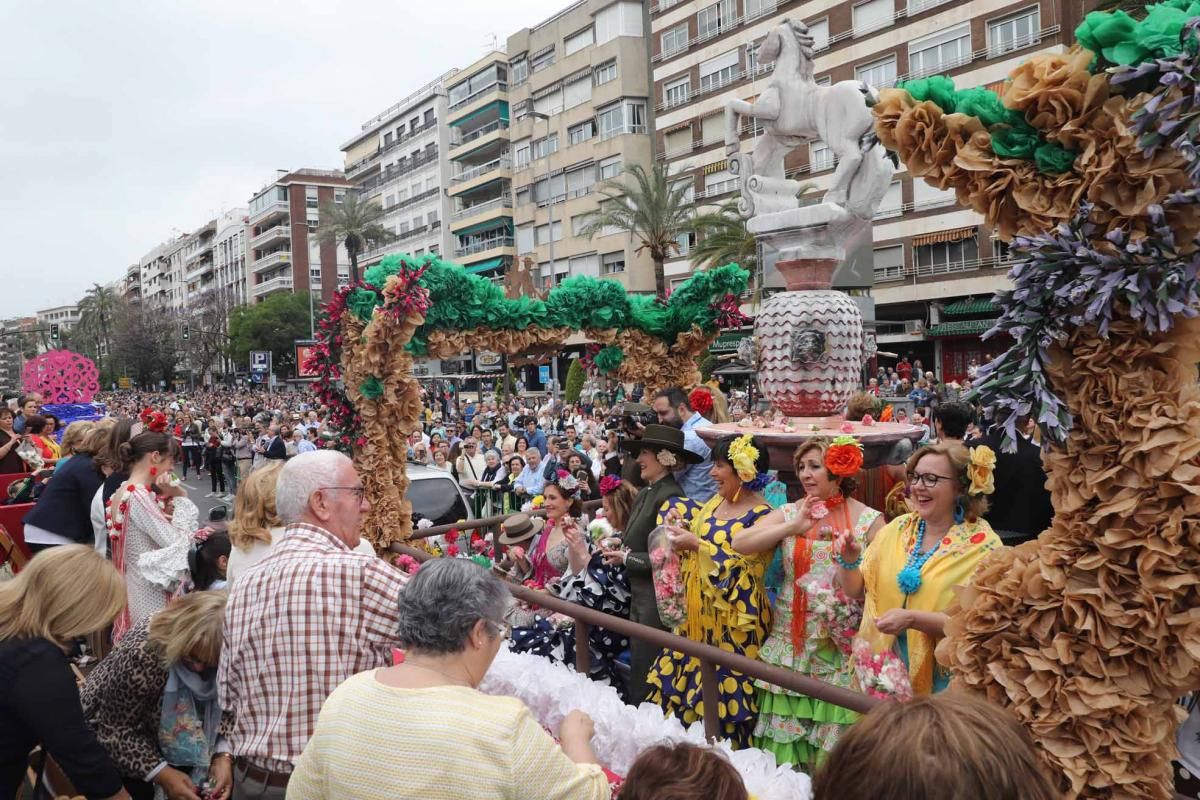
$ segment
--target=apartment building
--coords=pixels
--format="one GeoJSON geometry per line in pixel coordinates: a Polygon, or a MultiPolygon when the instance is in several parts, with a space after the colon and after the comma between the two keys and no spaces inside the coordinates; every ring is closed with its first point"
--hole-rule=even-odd
{"type": "Polygon", "coordinates": [[[126,270],[124,279],[121,286],[121,295],[128,302],[140,302],[141,298],[141,266],[138,262],[128,266],[126,270]]]}
{"type": "Polygon", "coordinates": [[[340,203],[353,185],[341,171],[304,168],[293,171],[280,170],[250,199],[248,211],[247,277],[249,301],[256,303],[277,292],[319,292],[322,302],[331,299],[336,287],[349,279],[349,260],[342,245],[320,245],[314,235],[320,222],[320,207],[328,203],[340,203]]]}
{"type": "Polygon", "coordinates": [[[28,340],[30,336],[37,336],[33,332],[37,325],[37,317],[22,317],[0,321],[0,391],[18,394],[23,390],[22,377],[25,360],[24,346],[32,343],[28,340]]]}
{"type": "Polygon", "coordinates": [[[449,251],[450,236],[445,221],[449,216],[450,200],[443,190],[449,180],[449,162],[445,157],[450,144],[450,129],[445,123],[447,116],[447,83],[459,70],[450,70],[362,124],[360,132],[341,147],[345,162],[345,177],[354,183],[362,199],[379,203],[386,212],[382,225],[397,237],[393,242],[370,250],[359,257],[360,267],[370,266],[389,253],[445,253],[449,251]]]}
{"type": "Polygon", "coordinates": [[[213,240],[213,287],[220,293],[226,308],[234,308],[248,303],[246,258],[248,231],[248,208],[239,208],[228,211],[216,220],[216,230],[213,240]]]}
{"type": "Polygon", "coordinates": [[[450,211],[451,260],[462,265],[470,272],[497,280],[501,279],[516,255],[514,238],[508,56],[504,52],[493,51],[457,73],[447,84],[449,143],[448,147],[449,179],[447,193],[451,204],[450,211]]]}
{"type": "MultiPolygon", "coordinates": [[[[960,88],[999,85],[1013,67],[1037,51],[1066,49],[1078,20],[1078,9],[1057,0],[970,0],[956,4],[945,0],[699,0],[686,2],[662,0],[651,8],[652,52],[657,157],[669,163],[672,173],[693,182],[696,200],[716,206],[733,198],[738,185],[726,168],[723,105],[732,98],[753,99],[769,85],[771,65],[756,64],[754,48],[783,18],[805,21],[816,40],[816,76],[819,84],[858,79],[881,89],[901,80],[948,73],[960,88]]],[[[840,275],[835,284],[850,291],[874,318],[879,350],[909,354],[934,367],[945,380],[961,379],[970,360],[1006,348],[1005,342],[977,338],[995,313],[986,299],[1006,285],[1006,249],[979,215],[958,206],[952,192],[941,192],[906,174],[902,165],[876,217],[868,269],[840,275]]],[[[798,148],[785,162],[789,177],[812,183],[817,194],[827,188],[837,158],[819,141],[798,148]]],[[[668,281],[678,283],[693,271],[685,252],[667,265],[668,281]]],[[[740,133],[746,151],[762,129],[743,123],[740,133]]]]}
{"type": "Polygon", "coordinates": [[[654,291],[653,264],[648,254],[636,254],[637,245],[626,232],[604,231],[592,238],[581,235],[586,214],[598,208],[597,188],[636,164],[649,168],[653,163],[653,133],[651,120],[646,8],[638,1],[580,0],[538,25],[516,32],[507,41],[513,122],[510,130],[514,192],[515,249],[518,256],[536,266],[539,285],[547,289],[572,274],[611,278],[636,291],[654,291]]]}
{"type": "Polygon", "coordinates": [[[192,233],[187,237],[181,252],[183,263],[183,284],[184,289],[181,307],[189,306],[193,299],[212,288],[215,283],[214,250],[213,246],[218,222],[214,219],[192,233]]]}

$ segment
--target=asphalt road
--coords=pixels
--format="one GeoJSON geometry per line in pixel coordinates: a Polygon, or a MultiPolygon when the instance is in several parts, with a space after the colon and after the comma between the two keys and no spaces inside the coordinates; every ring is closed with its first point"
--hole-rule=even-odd
{"type": "Polygon", "coordinates": [[[233,502],[227,502],[220,498],[205,497],[211,490],[210,477],[206,471],[202,477],[198,477],[190,469],[187,479],[182,481],[188,492],[188,496],[197,506],[200,512],[199,519],[202,526],[209,520],[209,512],[216,506],[225,505],[228,509],[228,518],[232,518],[233,508],[233,502]]]}

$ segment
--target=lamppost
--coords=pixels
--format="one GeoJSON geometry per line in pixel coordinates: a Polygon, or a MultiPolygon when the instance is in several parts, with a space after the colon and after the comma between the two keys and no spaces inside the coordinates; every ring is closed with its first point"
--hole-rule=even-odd
{"type": "MultiPolygon", "coordinates": [[[[554,251],[553,210],[554,196],[552,191],[549,140],[551,131],[550,116],[542,112],[531,110],[525,113],[531,118],[543,120],[546,124],[545,153],[546,169],[545,173],[547,200],[548,234],[548,252],[550,272],[550,288],[557,286],[557,277],[554,251]]],[[[557,396],[559,390],[558,369],[558,354],[554,353],[552,357],[551,370],[551,378],[553,385],[553,395],[557,396]]],[[[531,141],[531,161],[533,153],[533,145],[531,141]]]]}
{"type": "MultiPolygon", "coordinates": [[[[315,316],[312,281],[312,268],[310,263],[308,267],[308,274],[307,279],[309,299],[310,323],[310,339],[315,341],[315,316]]],[[[303,222],[298,222],[292,221],[293,227],[298,226],[305,228],[304,246],[308,248],[308,226],[307,221],[303,222]]],[[[335,278],[335,289],[336,287],[338,269],[336,261],[336,246],[335,248],[335,264],[334,268],[335,278]]],[[[294,273],[295,258],[293,253],[291,265],[294,273]]],[[[318,263],[320,266],[320,257],[318,248],[318,263]]],[[[295,240],[293,236],[293,250],[294,248],[295,240]]]]}

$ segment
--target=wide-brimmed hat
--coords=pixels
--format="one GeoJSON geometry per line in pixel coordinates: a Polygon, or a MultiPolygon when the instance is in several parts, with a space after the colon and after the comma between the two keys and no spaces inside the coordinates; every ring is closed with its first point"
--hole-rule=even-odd
{"type": "Polygon", "coordinates": [[[634,454],[644,447],[651,447],[670,451],[686,463],[693,464],[700,463],[704,459],[698,454],[688,450],[684,446],[684,435],[682,430],[667,425],[657,424],[651,424],[645,426],[640,438],[630,438],[620,441],[619,447],[634,454]]]}
{"type": "Polygon", "coordinates": [[[515,545],[520,544],[531,539],[541,531],[545,524],[545,519],[538,517],[531,517],[525,514],[516,514],[511,516],[502,523],[499,541],[506,545],[515,545]]]}

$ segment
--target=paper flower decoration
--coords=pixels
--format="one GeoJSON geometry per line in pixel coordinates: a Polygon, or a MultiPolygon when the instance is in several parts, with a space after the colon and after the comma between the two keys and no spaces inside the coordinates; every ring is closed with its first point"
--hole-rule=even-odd
{"type": "Polygon", "coordinates": [[[689,403],[694,411],[699,413],[706,419],[713,408],[713,400],[711,392],[706,387],[697,387],[690,392],[689,397],[689,403]]]}
{"type": "Polygon", "coordinates": [[[730,462],[739,478],[744,482],[752,481],[758,474],[757,463],[759,452],[752,444],[753,440],[751,435],[747,434],[734,439],[729,448],[729,454],[730,462]]]}
{"type": "Polygon", "coordinates": [[[967,475],[969,482],[968,495],[986,495],[991,494],[995,491],[994,480],[994,469],[996,462],[996,456],[993,450],[984,444],[970,449],[970,458],[967,467],[967,475]]]}
{"type": "Polygon", "coordinates": [[[602,497],[613,493],[623,484],[622,479],[616,475],[606,475],[601,480],[599,484],[600,493],[602,497]]]}
{"type": "Polygon", "coordinates": [[[22,372],[22,383],[26,393],[38,392],[48,403],[84,403],[91,402],[95,394],[100,390],[98,370],[93,362],[85,356],[67,350],[51,350],[27,361],[22,372]]]}
{"type": "Polygon", "coordinates": [[[668,468],[674,468],[678,463],[678,458],[673,452],[666,450],[661,450],[656,454],[656,458],[661,465],[668,468]]]}

